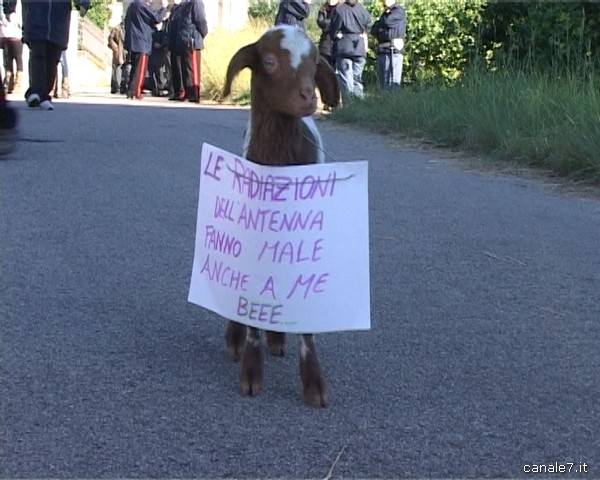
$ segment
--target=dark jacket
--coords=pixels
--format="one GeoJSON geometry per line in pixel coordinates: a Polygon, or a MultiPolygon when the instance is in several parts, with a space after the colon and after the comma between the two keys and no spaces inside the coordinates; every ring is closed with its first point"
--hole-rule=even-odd
{"type": "Polygon", "coordinates": [[[389,52],[391,48],[391,44],[392,40],[400,38],[405,40],[406,34],[406,14],[404,8],[398,4],[394,4],[393,6],[385,10],[377,21],[373,25],[371,29],[371,34],[378,40],[378,51],[383,52],[389,52]]]}
{"type": "Polygon", "coordinates": [[[331,20],[330,31],[334,39],[336,52],[336,56],[349,58],[358,57],[366,57],[366,47],[365,40],[362,35],[368,32],[371,26],[372,20],[370,15],[363,5],[359,3],[352,5],[346,3],[338,5],[331,20]]]}
{"type": "Polygon", "coordinates": [[[337,6],[330,6],[327,2],[319,9],[317,17],[317,24],[320,28],[322,32],[319,41],[319,51],[322,55],[331,56],[333,51],[333,38],[330,30],[331,18],[337,6]]]}
{"type": "Polygon", "coordinates": [[[301,0],[281,0],[275,20],[275,25],[285,24],[298,26],[305,29],[306,19],[309,15],[310,11],[310,4],[307,3],[301,0]]]}
{"type": "MultiPolygon", "coordinates": [[[[71,12],[72,8],[71,0],[22,0],[23,26],[23,39],[25,43],[36,40],[40,41],[48,41],[60,46],[63,50],[68,47],[71,12]]],[[[89,0],[75,0],[74,4],[79,7],[89,8],[90,4],[89,0]]]]}
{"type": "Polygon", "coordinates": [[[172,7],[168,30],[168,41],[169,49],[173,51],[182,52],[187,51],[191,49],[200,50],[204,48],[203,38],[207,35],[208,30],[204,5],[202,0],[183,0],[180,4],[172,7]]]}
{"type": "Polygon", "coordinates": [[[144,53],[149,55],[152,50],[152,36],[157,24],[161,22],[164,18],[166,13],[166,8],[162,8],[158,11],[152,8],[149,2],[145,0],[134,0],[128,8],[126,14],[124,22],[125,26],[125,35],[124,46],[127,51],[131,53],[144,53]]]}

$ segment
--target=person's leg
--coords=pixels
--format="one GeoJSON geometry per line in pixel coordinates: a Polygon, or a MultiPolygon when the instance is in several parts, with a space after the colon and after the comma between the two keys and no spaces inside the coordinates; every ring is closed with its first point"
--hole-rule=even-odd
{"type": "Polygon", "coordinates": [[[139,57],[133,83],[134,89],[134,97],[137,99],[141,99],[145,80],[146,73],[148,66],[148,55],[144,53],[140,53],[139,57]]]}
{"type": "Polygon", "coordinates": [[[125,62],[125,63],[121,65],[121,77],[120,88],[119,90],[121,94],[127,94],[130,82],[132,66],[131,62],[129,57],[125,62]]]}
{"type": "Polygon", "coordinates": [[[182,76],[183,84],[185,91],[185,97],[189,100],[194,100],[193,76],[192,55],[192,51],[188,50],[182,54],[182,76]]]}
{"type": "Polygon", "coordinates": [[[362,78],[363,73],[366,62],[366,57],[355,57],[352,62],[353,89],[353,92],[356,97],[360,98],[364,98],[364,90],[362,78]]]}
{"type": "Polygon", "coordinates": [[[191,78],[191,83],[189,95],[189,101],[199,103],[200,99],[200,88],[201,66],[201,50],[192,50],[190,54],[191,78]]]}
{"type": "Polygon", "coordinates": [[[112,94],[116,94],[119,90],[120,81],[118,78],[118,74],[121,70],[120,65],[117,65],[113,63],[111,67],[111,74],[110,93],[112,94]]]}
{"type": "Polygon", "coordinates": [[[132,67],[128,92],[128,98],[142,98],[142,92],[147,66],[148,57],[146,54],[138,53],[132,53],[132,67]]]}
{"type": "Polygon", "coordinates": [[[29,42],[29,86],[25,93],[25,97],[30,107],[38,107],[46,92],[46,87],[48,75],[47,70],[47,42],[43,41],[34,40],[29,42]]]}
{"type": "Polygon", "coordinates": [[[12,93],[14,81],[13,62],[12,54],[10,46],[10,42],[8,39],[4,39],[2,48],[4,63],[4,70],[5,74],[3,80],[3,86],[5,90],[5,93],[12,93]]]}
{"type": "Polygon", "coordinates": [[[342,89],[343,96],[347,96],[353,93],[354,87],[353,83],[352,64],[352,60],[348,58],[342,57],[337,57],[336,62],[336,67],[339,76],[342,89]]]}
{"type": "Polygon", "coordinates": [[[57,79],[57,69],[60,59],[62,51],[62,47],[51,42],[45,42],[46,58],[46,66],[45,70],[46,74],[46,82],[42,93],[40,106],[48,110],[52,110],[53,108],[51,100],[52,98],[51,94],[57,79]]]}
{"type": "Polygon", "coordinates": [[[385,89],[386,85],[386,74],[387,68],[386,70],[387,55],[383,53],[379,53],[377,57],[377,74],[378,82],[380,89],[385,89]]]}
{"type": "Polygon", "coordinates": [[[392,87],[396,88],[400,88],[401,84],[402,73],[403,65],[403,55],[400,53],[394,53],[391,58],[392,68],[392,75],[390,80],[392,87]]]}
{"type": "Polygon", "coordinates": [[[185,91],[183,86],[182,69],[182,53],[173,51],[171,54],[171,78],[173,93],[171,100],[183,100],[185,96],[185,91]]]}
{"type": "Polygon", "coordinates": [[[20,84],[23,71],[23,65],[22,54],[23,46],[21,40],[11,39],[7,39],[7,43],[8,65],[8,69],[12,74],[12,84],[8,86],[10,87],[8,93],[12,93],[14,91],[20,91],[20,84]],[[16,71],[13,69],[16,65],[16,71]]]}

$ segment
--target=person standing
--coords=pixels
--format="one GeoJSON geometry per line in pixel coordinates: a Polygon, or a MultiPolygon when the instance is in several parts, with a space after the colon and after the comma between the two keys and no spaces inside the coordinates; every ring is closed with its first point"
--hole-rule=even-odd
{"type": "Polygon", "coordinates": [[[405,40],[406,34],[406,14],[405,9],[394,0],[382,0],[385,9],[381,16],[372,26],[371,33],[376,39],[378,43],[377,50],[377,72],[379,85],[381,89],[392,88],[399,88],[401,84],[405,40]]]}
{"type": "Polygon", "coordinates": [[[336,68],[340,75],[342,91],[346,96],[352,96],[363,99],[364,93],[362,75],[366,64],[367,48],[367,34],[372,22],[371,16],[362,4],[358,3],[358,0],[346,0],[337,6],[331,20],[330,31],[334,39],[334,46],[336,62],[336,68]]]}
{"type": "Polygon", "coordinates": [[[59,95],[58,82],[59,77],[58,74],[58,67],[55,78],[55,82],[53,88],[53,97],[56,99],[60,98],[65,99],[70,98],[71,95],[70,90],[69,72],[66,51],[62,51],[59,62],[60,70],[62,75],[61,80],[61,90],[59,95]]]}
{"type": "Polygon", "coordinates": [[[168,29],[169,33],[169,43],[173,94],[169,100],[182,101],[186,100],[197,103],[200,101],[200,73],[201,51],[204,46],[203,38],[208,34],[207,22],[203,0],[182,0],[179,5],[174,6],[168,29]]]}
{"type": "MultiPolygon", "coordinates": [[[[54,110],[50,95],[56,79],[57,66],[60,60],[62,51],[67,49],[69,38],[69,33],[71,14],[71,0],[22,0],[23,20],[23,42],[29,46],[29,87],[24,94],[28,107],[40,107],[47,110],[54,110]]],[[[89,0],[73,0],[81,16],[85,15],[90,5],[89,0]]]]}
{"type": "Polygon", "coordinates": [[[153,8],[148,0],[134,0],[128,8],[125,17],[125,31],[124,48],[130,53],[132,68],[131,66],[130,80],[126,98],[131,98],[141,99],[144,82],[148,64],[148,58],[152,50],[152,36],[157,24],[161,22],[168,17],[166,6],[166,0],[163,0],[163,5],[158,11],[153,8]]]}
{"type": "Polygon", "coordinates": [[[153,96],[159,97],[164,96],[164,92],[167,91],[170,93],[170,80],[171,76],[170,69],[170,54],[168,48],[168,27],[169,21],[165,21],[160,28],[153,33],[153,39],[152,52],[149,58],[148,68],[150,76],[150,82],[153,96]]]}
{"type": "Polygon", "coordinates": [[[20,91],[20,84],[23,73],[23,47],[22,38],[23,34],[21,25],[22,19],[21,5],[20,0],[4,0],[0,14],[1,22],[0,30],[4,41],[3,54],[4,52],[5,74],[4,85],[8,95],[14,91],[20,91]]]}
{"type": "Polygon", "coordinates": [[[126,53],[124,47],[124,31],[123,22],[121,22],[111,28],[108,37],[108,47],[112,52],[111,88],[111,94],[121,93],[123,94],[127,92],[126,83],[122,81],[124,80],[123,69],[126,58],[126,53]]]}
{"type": "Polygon", "coordinates": [[[338,0],[326,0],[319,10],[317,16],[317,24],[321,30],[321,34],[319,39],[318,46],[320,54],[326,59],[335,71],[335,58],[333,50],[334,39],[333,38],[330,31],[331,19],[338,4],[338,0]]]}
{"type": "Polygon", "coordinates": [[[306,26],[306,20],[310,13],[311,4],[311,0],[281,0],[278,9],[275,19],[275,25],[287,24],[288,25],[296,25],[304,30],[306,26]]]}

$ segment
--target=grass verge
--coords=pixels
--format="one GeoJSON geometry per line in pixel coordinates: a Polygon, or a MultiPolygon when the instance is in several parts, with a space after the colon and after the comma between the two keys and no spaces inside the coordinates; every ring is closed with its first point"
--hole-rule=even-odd
{"type": "Polygon", "coordinates": [[[567,76],[551,78],[547,75],[521,72],[492,74],[475,72],[468,75],[460,85],[442,88],[406,88],[394,93],[374,92],[361,101],[348,102],[333,115],[334,121],[355,123],[377,131],[396,133],[407,137],[422,138],[441,146],[455,147],[473,152],[486,154],[495,159],[512,161],[520,164],[548,169],[559,175],[600,185],[600,91],[593,81],[567,76]]]}

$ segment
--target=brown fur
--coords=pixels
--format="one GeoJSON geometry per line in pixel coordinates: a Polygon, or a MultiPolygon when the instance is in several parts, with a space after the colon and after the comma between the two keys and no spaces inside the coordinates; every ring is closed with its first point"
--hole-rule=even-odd
{"type": "MultiPolygon", "coordinates": [[[[243,68],[251,68],[251,117],[252,129],[246,157],[257,163],[267,165],[293,165],[315,163],[319,155],[315,140],[301,117],[313,114],[317,107],[316,87],[324,104],[333,107],[337,106],[340,98],[339,86],[334,73],[326,60],[319,56],[317,49],[312,43],[309,55],[303,58],[297,70],[290,65],[290,52],[280,47],[283,34],[281,30],[271,29],[256,42],[240,49],[231,60],[227,70],[223,96],[230,95],[232,81],[243,68]]],[[[263,358],[261,349],[257,346],[260,339],[259,332],[256,328],[244,326],[235,322],[228,322],[226,341],[230,356],[234,359],[242,358],[240,384],[243,395],[256,395],[262,386],[263,370],[263,358]],[[242,339],[246,339],[242,354],[242,339]]],[[[300,374],[306,403],[316,408],[327,405],[327,393],[312,335],[308,334],[302,337],[308,355],[300,358],[300,374]]],[[[267,341],[271,354],[279,356],[285,353],[285,334],[267,331],[267,341]]]]}

